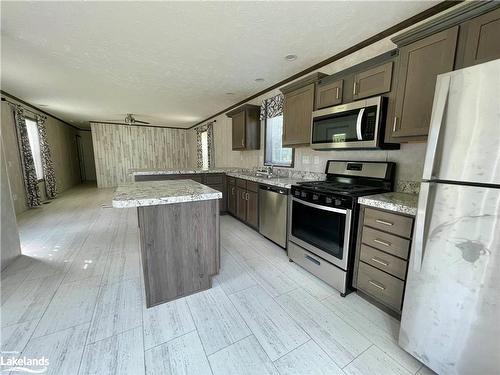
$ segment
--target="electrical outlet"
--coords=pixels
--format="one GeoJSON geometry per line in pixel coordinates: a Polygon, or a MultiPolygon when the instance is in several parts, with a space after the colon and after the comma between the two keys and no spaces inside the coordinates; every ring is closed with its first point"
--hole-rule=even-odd
{"type": "Polygon", "coordinates": [[[302,164],[310,164],[310,160],[309,156],[305,155],[303,156],[302,157],[302,164]]]}
{"type": "Polygon", "coordinates": [[[14,193],[13,192],[12,197],[15,202],[17,199],[18,198],[16,193],[14,193]]]}
{"type": "Polygon", "coordinates": [[[320,164],[320,160],[319,156],[314,156],[313,163],[316,165],[320,164]]]}

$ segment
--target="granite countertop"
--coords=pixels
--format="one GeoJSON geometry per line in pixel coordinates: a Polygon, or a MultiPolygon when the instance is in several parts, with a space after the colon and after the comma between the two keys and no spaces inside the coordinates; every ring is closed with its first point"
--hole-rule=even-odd
{"type": "Polygon", "coordinates": [[[302,182],[309,181],[314,181],[311,179],[303,179],[284,177],[278,177],[268,178],[255,176],[243,173],[228,172],[227,175],[233,177],[249,180],[255,182],[272,186],[290,189],[292,185],[302,182]]]}
{"type": "Polygon", "coordinates": [[[241,171],[241,168],[223,168],[201,169],[184,169],[180,170],[168,169],[148,169],[130,169],[129,173],[134,176],[139,175],[157,175],[180,174],[190,174],[213,173],[225,173],[229,171],[241,171]]]}
{"type": "Polygon", "coordinates": [[[417,212],[418,195],[416,194],[397,192],[386,193],[366,196],[358,198],[358,202],[364,205],[383,209],[409,215],[415,216],[417,212]]]}
{"type": "Polygon", "coordinates": [[[222,193],[203,184],[188,179],[186,180],[146,181],[142,182],[136,182],[125,185],[119,186],[115,191],[112,202],[113,207],[118,208],[123,208],[158,205],[207,200],[218,199],[222,198],[222,193]]]}

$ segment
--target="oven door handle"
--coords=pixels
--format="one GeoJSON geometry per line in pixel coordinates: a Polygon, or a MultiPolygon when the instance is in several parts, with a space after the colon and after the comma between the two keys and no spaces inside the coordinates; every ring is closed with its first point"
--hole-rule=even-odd
{"type": "Polygon", "coordinates": [[[357,139],[361,141],[363,140],[362,129],[362,119],[364,114],[365,108],[363,108],[359,111],[356,123],[356,127],[357,139]]]}
{"type": "Polygon", "coordinates": [[[347,214],[347,213],[352,210],[334,208],[320,205],[312,203],[293,197],[292,200],[304,205],[318,209],[326,211],[335,212],[343,214],[347,214]]]}

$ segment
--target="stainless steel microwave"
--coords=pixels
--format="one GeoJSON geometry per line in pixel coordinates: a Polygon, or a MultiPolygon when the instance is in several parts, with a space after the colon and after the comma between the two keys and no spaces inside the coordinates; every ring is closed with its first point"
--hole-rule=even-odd
{"type": "Polygon", "coordinates": [[[317,150],[340,149],[373,149],[399,148],[398,144],[388,144],[384,143],[384,131],[383,127],[387,103],[387,98],[379,96],[319,110],[313,112],[312,118],[311,135],[311,148],[317,150]]]}

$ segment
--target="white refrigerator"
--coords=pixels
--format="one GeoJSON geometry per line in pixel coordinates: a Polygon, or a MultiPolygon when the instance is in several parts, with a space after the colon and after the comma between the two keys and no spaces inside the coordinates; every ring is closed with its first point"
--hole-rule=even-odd
{"type": "Polygon", "coordinates": [[[438,76],[435,92],[431,122],[414,232],[413,244],[403,306],[399,345],[438,374],[500,374],[500,59],[438,76]]]}

